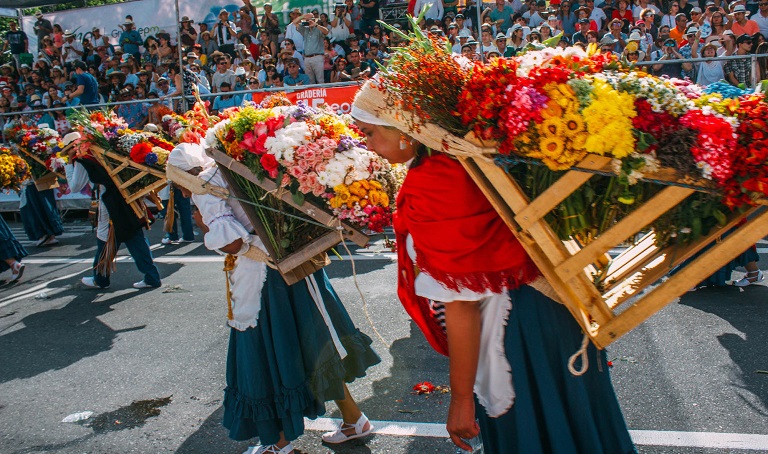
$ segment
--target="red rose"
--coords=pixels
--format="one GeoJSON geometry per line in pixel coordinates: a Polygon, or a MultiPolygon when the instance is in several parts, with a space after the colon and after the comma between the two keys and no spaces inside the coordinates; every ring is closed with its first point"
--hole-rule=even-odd
{"type": "Polygon", "coordinates": [[[260,161],[261,166],[269,173],[270,178],[276,178],[278,173],[278,163],[274,156],[266,152],[265,154],[261,156],[260,161]]]}

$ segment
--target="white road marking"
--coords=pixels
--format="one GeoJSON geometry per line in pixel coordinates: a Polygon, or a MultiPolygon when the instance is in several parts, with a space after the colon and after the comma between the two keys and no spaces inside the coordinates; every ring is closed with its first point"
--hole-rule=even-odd
{"type": "MultiPolygon", "coordinates": [[[[159,257],[155,257],[154,261],[158,263],[165,263],[169,264],[182,263],[216,263],[223,262],[224,256],[198,256],[166,255],[159,257]]],[[[68,258],[53,257],[49,258],[36,258],[28,259],[26,258],[22,261],[26,264],[73,264],[92,263],[94,258],[68,258]]],[[[395,253],[380,253],[376,254],[356,254],[352,257],[357,261],[381,260],[396,261],[397,257],[395,253]]],[[[117,260],[122,261],[131,262],[134,260],[129,256],[119,256],[117,260]]],[[[331,261],[337,261],[341,260],[337,256],[330,254],[331,261]]],[[[342,255],[342,261],[350,260],[348,255],[342,255]]],[[[157,249],[154,245],[151,249],[157,249]]]]}
{"type": "MultiPolygon", "coordinates": [[[[629,430],[630,434],[635,445],[652,446],[666,446],[704,448],[768,450],[768,435],[728,433],[638,430],[629,430]]],[[[443,423],[411,423],[392,421],[370,421],[374,428],[373,432],[381,435],[444,438],[448,438],[448,434],[443,423]]],[[[305,420],[306,429],[316,431],[331,431],[337,429],[342,420],[334,418],[319,418],[315,420],[305,420]]]]}

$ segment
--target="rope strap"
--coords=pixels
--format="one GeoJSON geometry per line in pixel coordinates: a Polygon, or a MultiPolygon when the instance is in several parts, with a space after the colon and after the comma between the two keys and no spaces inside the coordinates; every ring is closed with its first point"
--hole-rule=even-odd
{"type": "Polygon", "coordinates": [[[225,258],[224,266],[223,270],[225,274],[226,284],[226,295],[228,307],[227,315],[227,319],[231,321],[234,317],[232,303],[232,295],[230,285],[230,272],[235,268],[237,256],[231,254],[227,254],[225,258]]]}
{"type": "Polygon", "coordinates": [[[581,376],[587,372],[589,364],[588,355],[587,351],[589,343],[589,338],[587,334],[584,333],[581,346],[577,352],[572,355],[569,359],[568,364],[568,368],[569,372],[575,376],[581,376]],[[575,369],[575,362],[580,356],[582,359],[582,366],[580,370],[575,369]]]}

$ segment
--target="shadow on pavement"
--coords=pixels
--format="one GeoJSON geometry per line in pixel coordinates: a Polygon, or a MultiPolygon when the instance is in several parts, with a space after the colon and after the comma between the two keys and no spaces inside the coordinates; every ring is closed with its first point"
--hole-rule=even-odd
{"type": "Polygon", "coordinates": [[[735,376],[734,383],[743,389],[742,400],[756,412],[768,416],[764,410],[768,405],[768,346],[768,331],[764,328],[768,322],[768,288],[761,285],[745,287],[743,292],[735,287],[708,288],[697,291],[713,296],[709,298],[682,297],[681,303],[699,310],[713,314],[728,322],[737,330],[743,333],[743,337],[733,333],[725,333],[718,336],[718,341],[728,352],[733,362],[737,367],[732,372],[735,376]],[[763,407],[756,406],[754,400],[744,395],[749,392],[762,402],[763,407]]]}
{"type": "MultiPolygon", "coordinates": [[[[371,420],[396,420],[402,422],[418,421],[423,422],[427,419],[441,422],[445,420],[449,400],[446,395],[427,398],[410,394],[413,385],[422,381],[432,381],[436,384],[444,384],[447,379],[447,359],[439,355],[432,350],[415,324],[410,322],[410,336],[399,339],[391,345],[390,352],[394,359],[392,367],[386,377],[373,383],[373,396],[365,399],[358,400],[358,405],[371,420]]],[[[217,452],[238,453],[257,443],[257,438],[246,442],[237,442],[228,438],[227,432],[221,425],[223,414],[223,407],[219,407],[202,423],[197,431],[187,438],[177,450],[176,454],[191,454],[217,452]]],[[[320,441],[320,432],[307,432],[294,443],[296,453],[314,454],[319,453],[358,454],[369,454],[375,452],[388,452],[386,437],[375,435],[359,440],[354,440],[337,446],[324,444],[320,441]]],[[[331,401],[326,417],[338,418],[341,414],[331,401]]],[[[423,448],[407,446],[402,452],[423,454],[423,448]]],[[[357,380],[370,380],[366,377],[357,380]]],[[[377,348],[381,348],[380,342],[377,348]]]]}
{"type": "MultiPolygon", "coordinates": [[[[37,312],[29,315],[7,329],[7,333],[0,336],[0,384],[15,379],[26,379],[48,371],[62,369],[84,358],[96,355],[110,349],[117,335],[121,333],[143,329],[144,325],[118,330],[114,330],[99,320],[100,316],[113,310],[111,306],[133,298],[137,292],[130,291],[110,299],[108,304],[93,302],[97,297],[105,293],[77,287],[56,296],[64,298],[74,294],[74,299],[63,307],[37,312]]],[[[166,277],[179,269],[183,265],[166,265],[161,268],[162,275],[166,277]]],[[[61,282],[61,286],[71,284],[61,282]]],[[[113,282],[113,288],[119,287],[113,282]]]]}

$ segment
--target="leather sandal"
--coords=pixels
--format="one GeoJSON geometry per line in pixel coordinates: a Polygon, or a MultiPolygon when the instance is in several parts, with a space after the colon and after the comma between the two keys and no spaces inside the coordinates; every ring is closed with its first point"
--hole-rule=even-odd
{"type": "Polygon", "coordinates": [[[364,414],[363,413],[355,424],[350,424],[344,423],[335,431],[326,433],[322,435],[322,440],[327,443],[332,444],[336,444],[343,443],[347,441],[367,436],[375,429],[368,419],[364,414]],[[344,430],[348,430],[354,428],[354,434],[348,435],[344,433],[344,430]],[[367,422],[369,425],[368,430],[363,430],[367,422]]]}
{"type": "Polygon", "coordinates": [[[293,453],[294,449],[290,441],[284,448],[280,448],[276,445],[261,445],[250,447],[242,454],[289,454],[293,453]]]}
{"type": "Polygon", "coordinates": [[[738,281],[734,282],[734,286],[740,287],[744,287],[748,286],[752,284],[761,282],[764,280],[764,276],[761,270],[754,271],[748,271],[744,277],[738,281]]]}

